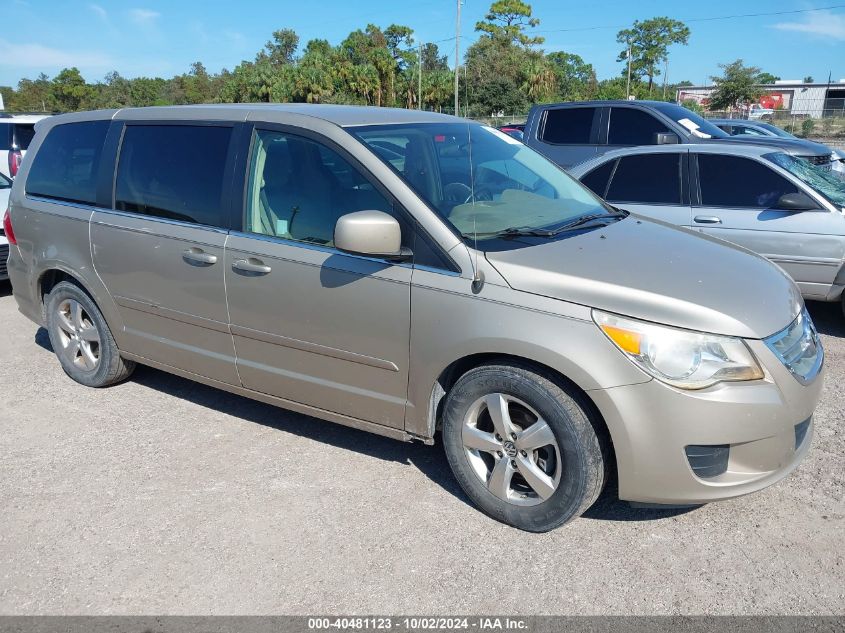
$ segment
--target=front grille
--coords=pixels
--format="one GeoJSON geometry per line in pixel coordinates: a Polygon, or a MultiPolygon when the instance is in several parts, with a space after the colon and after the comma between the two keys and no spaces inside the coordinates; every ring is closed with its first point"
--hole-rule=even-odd
{"type": "Polygon", "coordinates": [[[793,323],[783,330],[765,339],[765,343],[789,370],[801,384],[809,384],[818,374],[823,364],[824,354],[823,347],[810,317],[805,307],[793,323]]]}
{"type": "Polygon", "coordinates": [[[9,247],[6,243],[0,246],[0,278],[4,278],[8,276],[7,269],[7,260],[9,253],[9,247]]]}
{"type": "Polygon", "coordinates": [[[810,425],[812,418],[808,418],[808,419],[798,424],[794,427],[795,435],[795,450],[797,450],[803,443],[810,425]]]}
{"type": "Polygon", "coordinates": [[[685,447],[686,455],[691,468],[696,476],[704,479],[713,478],[726,472],[728,465],[730,450],[730,446],[726,444],[724,445],[690,445],[685,447]]]}

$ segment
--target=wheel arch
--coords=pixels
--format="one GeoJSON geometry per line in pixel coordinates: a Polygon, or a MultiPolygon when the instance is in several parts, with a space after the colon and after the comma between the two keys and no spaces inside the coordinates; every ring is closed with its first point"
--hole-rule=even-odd
{"type": "Polygon", "coordinates": [[[42,324],[46,324],[46,298],[55,286],[64,281],[72,282],[90,297],[102,314],[108,326],[116,340],[122,329],[122,323],[119,318],[116,306],[104,287],[100,293],[77,272],[60,263],[56,262],[44,268],[37,277],[35,284],[36,297],[40,305],[42,324]]]}
{"type": "Polygon", "coordinates": [[[455,360],[442,370],[432,386],[428,414],[428,423],[431,438],[442,425],[442,411],[446,396],[459,378],[469,371],[479,366],[496,363],[513,365],[530,368],[545,374],[578,398],[588,411],[601,441],[605,443],[615,473],[616,455],[611,431],[599,408],[590,396],[588,391],[557,369],[541,362],[513,354],[492,352],[483,352],[465,356],[455,360]]]}

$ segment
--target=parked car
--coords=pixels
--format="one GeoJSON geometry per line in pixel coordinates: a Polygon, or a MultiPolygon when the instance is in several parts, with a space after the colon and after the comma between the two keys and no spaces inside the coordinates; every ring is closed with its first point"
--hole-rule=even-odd
{"type": "Polygon", "coordinates": [[[829,165],[831,159],[830,150],[822,144],[811,144],[807,141],[779,138],[756,138],[733,137],[690,110],[674,103],[647,101],[596,101],[537,105],[532,108],[526,125],[525,142],[565,168],[619,148],[648,145],[704,143],[740,143],[753,142],[797,154],[816,164],[829,165]]]}
{"type": "Polygon", "coordinates": [[[742,145],[703,145],[646,147],[614,151],[575,167],[570,172],[608,202],[626,210],[689,228],[739,244],[772,260],[793,277],[805,298],[826,301],[845,301],[845,179],[794,155],[748,144],[742,145]]]}
{"type": "Polygon", "coordinates": [[[510,124],[499,126],[497,129],[502,132],[509,135],[518,140],[523,141],[524,135],[525,124],[510,124]]]}
{"type": "Polygon", "coordinates": [[[581,514],[597,498],[610,472],[616,471],[620,498],[644,503],[697,504],[754,492],[783,478],[809,451],[813,412],[821,393],[824,353],[797,287],[775,265],[740,248],[615,210],[536,152],[492,128],[449,116],[412,110],[300,104],[166,107],[62,115],[41,124],[15,183],[4,222],[12,249],[8,265],[18,308],[46,330],[63,370],[80,384],[99,388],[126,379],[139,362],[264,402],[402,440],[432,443],[439,428],[451,469],[469,498],[493,518],[529,531],[549,530],[581,514]]]}
{"type": "Polygon", "coordinates": [[[709,118],[708,120],[727,133],[732,136],[746,135],[753,136],[764,136],[784,138],[800,140],[796,136],[777,126],[763,121],[739,119],[727,119],[709,118]]]}
{"type": "MultiPolygon", "coordinates": [[[[9,252],[9,243],[5,235],[5,231],[0,228],[0,281],[8,280],[7,265],[6,264],[9,252]]],[[[12,183],[11,179],[0,173],[0,209],[7,209],[12,183]]]]}
{"type": "MultiPolygon", "coordinates": [[[[763,136],[784,138],[802,141],[802,140],[779,127],[762,121],[750,121],[738,119],[708,119],[731,136],[741,136],[756,137],[763,136]]],[[[833,171],[845,172],[845,151],[828,148],[831,153],[830,167],[833,171]]],[[[819,144],[809,141],[803,141],[808,144],[806,154],[813,153],[819,144]]]]}
{"type": "Polygon", "coordinates": [[[751,104],[747,110],[747,115],[749,120],[755,120],[770,121],[773,119],[775,111],[771,108],[767,108],[760,104],[751,104]]]}
{"type": "Polygon", "coordinates": [[[34,124],[47,115],[14,115],[0,113],[0,174],[15,178],[22,159],[34,134],[34,124]]]}

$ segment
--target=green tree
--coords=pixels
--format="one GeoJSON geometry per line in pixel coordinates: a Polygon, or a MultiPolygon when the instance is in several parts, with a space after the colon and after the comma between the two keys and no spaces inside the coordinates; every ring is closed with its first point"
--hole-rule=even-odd
{"type": "Polygon", "coordinates": [[[446,70],[448,67],[447,57],[444,55],[441,56],[437,43],[424,43],[421,48],[422,68],[423,72],[429,72],[442,70],[446,70]]]}
{"type": "Polygon", "coordinates": [[[780,77],[767,72],[762,72],[757,75],[755,79],[756,83],[761,84],[773,84],[777,81],[781,79],[780,77]]]}
{"type": "MultiPolygon", "coordinates": [[[[627,61],[630,48],[632,74],[637,78],[648,77],[648,93],[651,94],[655,77],[661,74],[659,66],[668,59],[668,49],[671,45],[678,44],[687,45],[691,31],[683,22],[665,17],[656,17],[645,21],[635,21],[631,28],[622,30],[617,33],[617,42],[626,45],[618,56],[617,61],[627,61]]],[[[623,74],[628,73],[626,64],[623,74]]]]}
{"type": "Polygon", "coordinates": [[[93,94],[93,90],[86,82],[76,67],[63,69],[51,82],[51,92],[56,105],[61,111],[70,112],[82,109],[82,105],[87,105],[93,94]]]}
{"type": "Polygon", "coordinates": [[[533,28],[540,24],[539,19],[533,18],[531,5],[519,0],[496,0],[491,6],[484,20],[476,23],[475,30],[486,33],[493,38],[501,38],[513,43],[528,46],[538,45],[544,43],[544,37],[532,37],[526,34],[527,28],[533,28]]]}
{"type": "Polygon", "coordinates": [[[814,83],[814,78],[811,76],[805,76],[803,80],[804,83],[810,83],[808,84],[814,83]]]}
{"type": "Polygon", "coordinates": [[[710,108],[716,110],[726,110],[743,106],[758,99],[763,91],[756,84],[756,79],[760,73],[760,68],[743,65],[743,60],[739,59],[731,63],[718,65],[723,71],[722,76],[712,76],[711,79],[715,85],[715,89],[710,98],[710,108]]]}
{"type": "Polygon", "coordinates": [[[560,51],[551,53],[546,57],[556,77],[557,93],[561,100],[576,100],[589,99],[594,97],[596,78],[595,70],[592,65],[585,62],[579,55],[565,52],[560,51]]]}

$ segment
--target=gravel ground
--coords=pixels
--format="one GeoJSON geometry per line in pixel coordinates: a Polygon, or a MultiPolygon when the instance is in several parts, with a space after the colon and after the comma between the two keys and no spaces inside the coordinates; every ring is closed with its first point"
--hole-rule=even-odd
{"type": "Polygon", "coordinates": [[[845,370],[845,323],[835,305],[810,306],[828,351],[828,374],[811,453],[798,470],[780,484],[752,496],[686,511],[635,510],[616,500],[611,489],[583,518],[551,533],[533,536],[496,523],[472,508],[453,480],[441,448],[405,444],[294,414],[140,366],[130,382],[104,390],[85,389],[66,378],[52,354],[46,334],[18,313],[7,283],[0,285],[0,386],[0,614],[260,614],[283,613],[484,614],[845,614],[845,453],[843,377],[845,370]]]}

